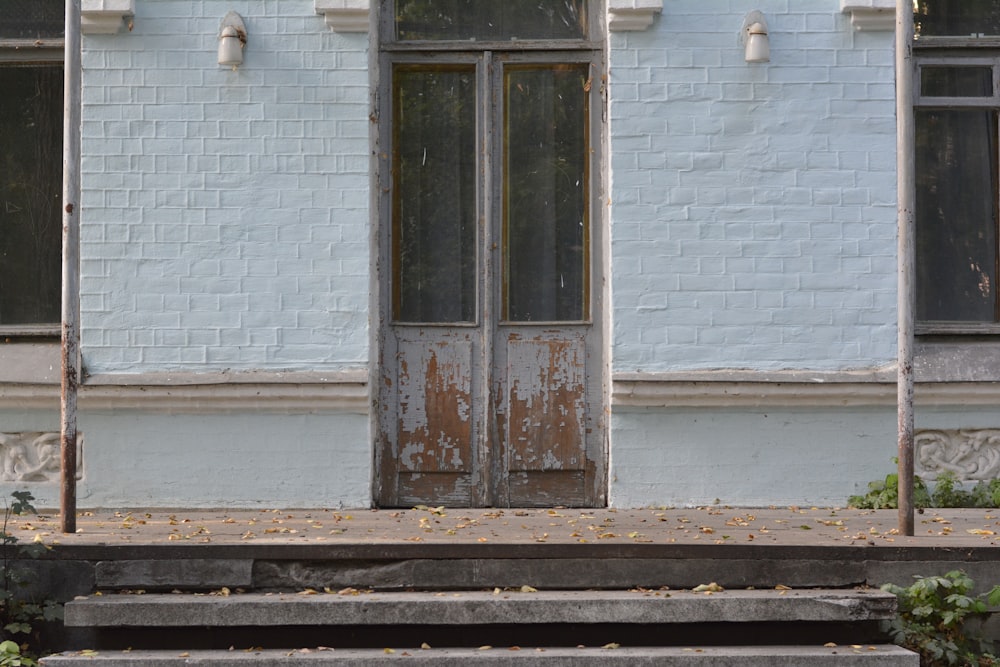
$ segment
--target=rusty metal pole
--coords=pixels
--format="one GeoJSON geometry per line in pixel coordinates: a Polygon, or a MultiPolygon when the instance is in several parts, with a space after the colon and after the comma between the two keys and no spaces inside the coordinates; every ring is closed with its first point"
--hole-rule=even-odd
{"type": "Polygon", "coordinates": [[[77,399],[80,367],[79,346],[79,267],[80,263],[79,244],[80,195],[81,91],[81,37],[80,0],[65,0],[64,61],[63,209],[62,284],[62,346],[61,427],[62,483],[60,503],[62,533],[76,533],[77,414],[77,399]]]}
{"type": "Polygon", "coordinates": [[[912,52],[914,35],[913,0],[897,0],[896,14],[895,69],[897,132],[897,224],[898,230],[897,343],[898,491],[898,530],[903,535],[910,536],[914,535],[914,382],[913,359],[915,291],[914,283],[915,263],[914,222],[915,182],[913,87],[912,52]]]}

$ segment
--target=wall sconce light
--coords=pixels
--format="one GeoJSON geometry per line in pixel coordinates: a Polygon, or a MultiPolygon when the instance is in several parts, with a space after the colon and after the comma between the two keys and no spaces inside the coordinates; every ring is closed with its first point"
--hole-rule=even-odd
{"type": "Polygon", "coordinates": [[[247,34],[243,20],[236,12],[231,11],[223,18],[220,28],[218,50],[218,64],[224,66],[231,66],[235,70],[243,61],[243,49],[247,41],[247,34]]]}
{"type": "Polygon", "coordinates": [[[743,43],[745,47],[745,61],[749,63],[755,63],[770,62],[770,50],[767,24],[762,13],[755,9],[745,17],[741,34],[743,43]]]}

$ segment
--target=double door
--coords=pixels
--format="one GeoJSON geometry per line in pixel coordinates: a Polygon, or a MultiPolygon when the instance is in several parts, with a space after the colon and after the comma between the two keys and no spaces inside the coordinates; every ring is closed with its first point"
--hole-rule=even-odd
{"type": "Polygon", "coordinates": [[[377,406],[378,500],[383,507],[423,504],[459,506],[602,506],[606,491],[602,271],[600,152],[603,100],[599,62],[588,52],[489,52],[396,56],[382,69],[393,77],[381,114],[383,224],[380,230],[380,338],[377,406]]]}

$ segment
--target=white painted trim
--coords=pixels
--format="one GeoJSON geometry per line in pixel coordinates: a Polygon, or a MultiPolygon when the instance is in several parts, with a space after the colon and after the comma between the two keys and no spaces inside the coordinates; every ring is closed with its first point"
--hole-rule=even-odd
{"type": "MultiPolygon", "coordinates": [[[[613,409],[686,408],[768,408],[791,407],[814,408],[878,407],[888,408],[896,405],[896,383],[882,381],[792,382],[631,380],[616,379],[613,386],[612,403],[613,409]]],[[[1000,383],[917,383],[915,403],[920,406],[990,406],[1000,403],[1000,383]]]]}
{"type": "Polygon", "coordinates": [[[327,26],[335,32],[368,33],[370,24],[371,5],[370,0],[313,0],[316,13],[324,16],[327,26]]]}
{"type": "Polygon", "coordinates": [[[855,29],[861,31],[895,31],[895,10],[896,0],[841,0],[841,13],[851,13],[851,22],[855,29]]]}
{"type": "Polygon", "coordinates": [[[661,13],[663,9],[663,0],[608,0],[608,27],[611,32],[626,31],[639,31],[646,30],[652,23],[656,14],[661,13]]]}
{"type": "Polygon", "coordinates": [[[81,0],[81,33],[86,34],[116,34],[124,24],[124,19],[134,16],[135,10],[135,0],[81,0]]]}
{"type": "MultiPolygon", "coordinates": [[[[79,408],[81,415],[88,411],[131,410],[159,413],[202,414],[238,413],[298,414],[309,413],[347,413],[368,414],[369,406],[367,383],[339,382],[326,384],[217,384],[173,386],[153,385],[105,385],[80,387],[79,408]]],[[[0,385],[0,408],[7,410],[58,410],[60,387],[50,385],[0,385]]]]}
{"type": "Polygon", "coordinates": [[[92,374],[85,377],[83,382],[85,386],[166,386],[172,387],[200,385],[241,384],[276,385],[301,384],[311,384],[322,385],[367,383],[368,371],[365,367],[330,371],[300,371],[228,370],[209,372],[164,372],[92,374]]]}

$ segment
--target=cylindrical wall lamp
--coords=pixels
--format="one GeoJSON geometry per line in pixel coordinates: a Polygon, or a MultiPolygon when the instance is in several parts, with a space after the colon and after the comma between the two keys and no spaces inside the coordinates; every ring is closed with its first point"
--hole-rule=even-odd
{"type": "Polygon", "coordinates": [[[749,63],[755,63],[770,62],[770,50],[767,24],[762,13],[755,9],[747,15],[744,20],[741,35],[745,50],[745,61],[749,63]]]}
{"type": "Polygon", "coordinates": [[[247,41],[247,33],[242,18],[235,12],[231,11],[223,18],[220,28],[218,40],[218,64],[224,66],[230,66],[236,69],[243,61],[243,49],[247,41]]]}

